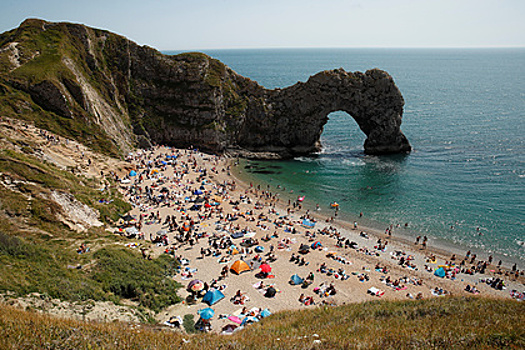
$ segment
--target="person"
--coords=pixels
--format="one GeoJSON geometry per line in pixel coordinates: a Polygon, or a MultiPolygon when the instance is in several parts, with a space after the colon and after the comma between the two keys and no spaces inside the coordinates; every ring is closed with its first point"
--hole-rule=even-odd
{"type": "Polygon", "coordinates": [[[304,303],[305,301],[305,297],[303,293],[302,293],[299,298],[299,302],[304,303]]]}

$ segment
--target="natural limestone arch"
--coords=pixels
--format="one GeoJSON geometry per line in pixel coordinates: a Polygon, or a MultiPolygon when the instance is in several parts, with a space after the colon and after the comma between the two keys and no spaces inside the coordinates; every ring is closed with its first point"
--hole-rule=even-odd
{"type": "Polygon", "coordinates": [[[237,141],[242,148],[253,152],[274,153],[287,157],[309,154],[321,150],[320,137],[330,113],[343,110],[356,121],[359,127],[367,137],[364,144],[364,151],[368,154],[381,154],[409,152],[412,148],[400,128],[402,119],[404,100],[399,90],[389,74],[379,69],[368,70],[365,74],[358,72],[352,73],[339,69],[319,73],[313,76],[305,83],[298,83],[285,89],[268,90],[263,109],[259,106],[250,106],[245,121],[243,137],[237,141]]]}
{"type": "MultiPolygon", "coordinates": [[[[0,65],[0,89],[23,92],[14,96],[28,95],[32,103],[39,106],[42,118],[53,120],[52,124],[61,125],[64,119],[74,121],[72,130],[57,128],[65,136],[84,135],[85,125],[96,132],[98,147],[125,152],[132,146],[150,147],[152,143],[181,147],[193,146],[214,153],[228,152],[257,158],[285,158],[309,154],[320,150],[320,136],[331,112],[344,111],[352,117],[366,136],[364,151],[369,154],[401,153],[410,151],[410,145],[400,129],[402,119],[404,100],[393,80],[386,72],[377,69],[353,73],[340,69],[321,72],[288,88],[270,90],[249,79],[238,74],[221,62],[201,53],[190,52],[172,56],[165,55],[150,47],[138,45],[121,36],[106,31],[69,23],[52,23],[30,18],[9,35],[9,41],[0,50],[0,62],[16,61],[15,65],[0,65]],[[22,65],[32,66],[31,70],[39,67],[39,61],[44,57],[56,66],[48,72],[41,72],[38,76],[18,74],[22,65]],[[24,53],[23,57],[14,57],[12,46],[24,53]],[[59,58],[53,47],[64,47],[59,58]],[[45,40],[33,40],[33,35],[41,35],[45,40]],[[46,39],[55,44],[45,46],[46,39]]],[[[89,135],[78,138],[91,142],[93,138],[89,135]]]]}

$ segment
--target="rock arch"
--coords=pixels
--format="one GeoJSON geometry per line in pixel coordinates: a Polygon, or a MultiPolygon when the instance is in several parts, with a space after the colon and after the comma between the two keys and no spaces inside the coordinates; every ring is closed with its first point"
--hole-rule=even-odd
{"type": "Polygon", "coordinates": [[[268,90],[263,105],[248,106],[243,133],[238,141],[240,148],[262,154],[275,153],[283,157],[290,157],[312,153],[320,150],[320,136],[331,112],[344,111],[354,119],[367,137],[364,144],[364,151],[368,154],[381,154],[409,152],[412,148],[400,128],[402,119],[404,100],[399,90],[389,74],[379,69],[370,70],[365,73],[352,73],[339,69],[317,73],[305,83],[298,83],[285,89],[268,90]]]}

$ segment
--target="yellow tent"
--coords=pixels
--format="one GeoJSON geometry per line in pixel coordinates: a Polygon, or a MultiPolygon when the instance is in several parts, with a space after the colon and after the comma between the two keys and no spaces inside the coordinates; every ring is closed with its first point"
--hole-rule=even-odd
{"type": "Polygon", "coordinates": [[[246,271],[250,271],[250,268],[247,263],[241,260],[238,260],[233,263],[230,269],[237,274],[241,274],[241,273],[246,271]]]}

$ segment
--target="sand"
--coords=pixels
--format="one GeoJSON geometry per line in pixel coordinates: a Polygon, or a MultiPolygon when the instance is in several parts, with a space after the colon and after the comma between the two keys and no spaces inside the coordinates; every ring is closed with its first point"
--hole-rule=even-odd
{"type": "MultiPolygon", "coordinates": [[[[273,284],[279,292],[272,298],[267,298],[252,286],[262,280],[257,277],[258,269],[237,275],[231,273],[217,284],[226,287],[223,291],[225,298],[214,305],[215,315],[211,320],[213,331],[219,331],[224,325],[233,323],[218,316],[238,314],[242,308],[268,308],[271,312],[318,307],[325,302],[338,305],[379,299],[407,299],[409,293],[414,297],[419,293],[425,298],[435,297],[430,291],[437,287],[455,295],[473,295],[464,291],[466,285],[475,285],[482,296],[508,297],[511,289],[524,290],[523,277],[515,281],[511,278],[489,272],[497,269],[492,264],[487,270],[487,274],[458,274],[455,279],[440,278],[425,270],[425,264],[432,271],[450,258],[451,253],[430,245],[425,249],[394,235],[393,237],[360,225],[354,231],[353,224],[337,220],[332,223],[325,223],[325,217],[314,211],[313,216],[318,219],[315,228],[309,230],[300,225],[305,210],[298,210],[287,216],[286,222],[291,222],[298,233],[293,234],[275,226],[273,221],[287,214],[288,200],[276,202],[261,196],[262,192],[232,176],[234,164],[232,159],[207,155],[199,152],[176,150],[160,147],[124,162],[95,154],[85,147],[73,141],[57,143],[45,141],[41,136],[40,129],[11,120],[0,124],[12,138],[28,141],[39,146],[38,155],[43,159],[60,167],[75,167],[77,173],[101,180],[101,187],[105,181],[100,175],[101,169],[106,175],[112,170],[122,179],[134,168],[140,173],[146,170],[138,164],[142,160],[146,162],[166,154],[180,153],[176,168],[168,165],[164,170],[155,166],[159,174],[139,184],[143,189],[162,177],[166,183],[155,188],[154,195],[163,187],[167,187],[173,195],[180,195],[167,206],[147,205],[144,198],[136,202],[137,206],[130,213],[136,217],[149,215],[158,211],[163,223],[166,215],[175,215],[179,224],[183,222],[181,212],[176,209],[189,208],[193,203],[183,201],[190,191],[201,186],[197,179],[206,168],[208,184],[204,185],[205,191],[215,195],[219,189],[218,185],[235,182],[235,191],[229,186],[228,191],[221,195],[223,215],[254,211],[245,218],[254,217],[254,222],[240,217],[232,223],[253,232],[254,237],[265,250],[261,258],[266,259],[265,254],[273,244],[276,261],[269,263],[275,278],[263,279],[265,285],[273,284]],[[292,254],[296,255],[301,244],[311,244],[313,239],[305,234],[316,232],[328,226],[335,227],[341,236],[357,243],[359,249],[343,248],[336,246],[336,240],[328,235],[317,234],[313,241],[319,241],[323,247],[302,256],[309,265],[301,265],[289,261],[292,254]],[[406,289],[396,290],[382,282],[388,275],[393,281],[405,276],[413,281],[421,281],[420,285],[404,282],[406,289]],[[314,282],[307,288],[289,285],[290,276],[297,274],[303,278],[314,272],[314,282]],[[507,290],[496,290],[478,280],[492,276],[505,278],[507,290]],[[417,269],[401,267],[397,258],[390,254],[400,251],[412,256],[417,269]],[[342,280],[317,271],[322,263],[335,270],[342,268],[349,277],[342,280]],[[321,298],[313,289],[324,283],[333,284],[337,292],[335,296],[321,298]],[[237,305],[229,301],[238,289],[242,291],[250,298],[244,305],[237,305]],[[315,305],[306,306],[298,300],[301,294],[314,297],[315,305]],[[252,202],[242,201],[235,210],[228,202],[239,200],[242,195],[248,196],[252,202]],[[174,181],[174,171],[189,170],[180,182],[174,181]],[[379,239],[388,241],[385,252],[374,249],[379,239]],[[380,297],[371,295],[367,292],[372,286],[386,292],[380,297]],[[289,249],[277,249],[280,239],[290,239],[289,249]],[[257,218],[262,213],[270,221],[259,221],[269,229],[257,225],[257,218]],[[280,236],[267,242],[262,241],[262,237],[276,233],[280,236]],[[326,256],[331,252],[345,260],[346,264],[326,256]],[[375,271],[376,264],[389,269],[388,273],[375,271]],[[369,280],[359,281],[358,275],[365,273],[369,280]],[[427,262],[427,257],[432,254],[436,255],[436,261],[427,262]],[[360,237],[360,232],[366,232],[369,238],[360,237]],[[176,199],[184,204],[177,206],[176,199]],[[190,167],[189,163],[195,163],[195,168],[190,167]]],[[[151,247],[152,255],[157,256],[165,253],[166,248],[174,248],[176,257],[189,260],[187,267],[197,270],[192,278],[185,278],[179,273],[173,278],[184,286],[179,293],[183,299],[189,295],[185,288],[192,279],[199,279],[209,284],[219,277],[222,268],[241,258],[249,262],[256,253],[231,256],[228,264],[219,264],[219,257],[206,256],[201,258],[200,249],[208,247],[208,239],[204,238],[192,247],[188,244],[181,245],[173,238],[177,232],[169,232],[169,246],[151,244],[148,239],[158,231],[168,228],[160,223],[144,224],[141,229],[146,240],[129,239],[129,243],[136,243],[141,247],[151,247]]],[[[198,299],[196,303],[191,305],[186,302],[173,306],[155,316],[161,324],[172,316],[191,314],[198,318],[198,310],[209,307],[198,299]]],[[[118,319],[134,322],[117,306],[105,305],[101,308],[97,303],[92,312],[94,319],[118,319]]],[[[226,232],[216,231],[218,216],[215,212],[210,219],[200,221],[196,226],[198,232],[204,232],[208,235],[221,234],[228,236],[226,232]]],[[[131,177],[129,183],[120,185],[120,190],[125,194],[138,177],[131,177]]],[[[197,219],[197,211],[186,211],[192,218],[197,219]]],[[[239,247],[240,239],[234,239],[233,243],[239,247]]],[[[221,250],[223,256],[227,255],[226,250],[221,250]]],[[[478,260],[487,258],[478,255],[478,260]]],[[[55,308],[46,308],[52,313],[55,308]]],[[[457,263],[464,257],[458,256],[457,263]]],[[[221,226],[227,223],[222,219],[221,226]]],[[[58,315],[67,315],[60,311],[58,315]]]]}
{"type": "MultiPolygon", "coordinates": [[[[196,271],[191,277],[178,275],[174,279],[186,287],[191,280],[198,279],[211,284],[212,280],[219,278],[223,266],[231,266],[234,261],[241,259],[249,263],[256,254],[253,249],[247,254],[229,255],[226,250],[221,250],[221,257],[201,256],[201,248],[208,248],[208,238],[202,238],[196,245],[180,244],[175,238],[176,231],[168,234],[170,245],[152,244],[148,242],[151,235],[168,226],[162,225],[167,215],[175,215],[179,224],[185,221],[177,208],[188,208],[194,204],[183,199],[188,196],[202,184],[196,179],[206,170],[207,174],[204,178],[212,181],[204,187],[205,194],[210,194],[212,198],[219,194],[217,184],[235,183],[235,190],[230,186],[222,195],[221,207],[223,215],[244,213],[251,211],[251,215],[245,215],[230,223],[254,233],[254,237],[264,249],[264,253],[259,254],[263,260],[267,259],[266,254],[273,244],[276,261],[269,262],[274,278],[261,279],[257,276],[259,268],[237,275],[230,272],[226,278],[218,281],[217,286],[223,286],[225,298],[212,306],[216,315],[211,319],[212,329],[218,332],[223,326],[233,323],[224,317],[238,314],[243,307],[269,309],[271,313],[286,310],[318,307],[326,303],[336,305],[379,299],[406,299],[420,294],[423,298],[437,297],[430,292],[436,288],[445,290],[447,295],[473,295],[464,291],[466,285],[475,285],[483,296],[509,297],[509,290],[524,287],[518,282],[505,278],[507,290],[498,290],[478,281],[489,276],[479,274],[471,275],[459,273],[454,279],[435,277],[433,271],[448,260],[451,254],[417,245],[359,226],[355,230],[352,224],[338,221],[326,223],[320,215],[314,229],[307,229],[301,225],[305,210],[293,210],[293,206],[271,199],[258,189],[242,182],[231,175],[233,163],[232,159],[207,155],[199,152],[158,147],[154,152],[144,152],[130,163],[136,165],[141,161],[165,160],[165,155],[175,153],[179,154],[175,168],[170,164],[163,168],[153,167],[158,173],[140,183],[140,187],[150,186],[160,179],[163,183],[156,187],[154,194],[158,194],[161,187],[167,187],[171,193],[178,193],[181,206],[171,202],[170,206],[146,205],[143,198],[135,203],[143,206],[135,207],[130,213],[138,218],[159,212],[162,223],[143,224],[141,229],[146,240],[140,243],[150,246],[154,256],[165,254],[165,249],[173,247],[176,258],[188,259],[189,264],[184,266],[196,271]],[[357,243],[358,249],[339,247],[335,238],[317,233],[314,239],[308,235],[330,227],[335,228],[341,236],[357,243]],[[322,247],[300,256],[308,263],[303,265],[289,261],[292,254],[297,255],[301,244],[311,244],[319,241],[322,247]],[[289,284],[290,277],[295,274],[304,278],[312,272],[314,276],[314,282],[306,288],[289,284]],[[253,286],[262,280],[265,285],[273,285],[279,291],[274,298],[268,298],[253,286]],[[313,289],[323,284],[334,286],[337,292],[334,296],[321,298],[313,289]],[[285,220],[293,225],[297,233],[285,232],[284,227],[278,227],[272,222],[286,215],[288,208],[292,210],[285,220]],[[335,278],[336,274],[323,274],[318,271],[322,263],[336,271],[342,268],[348,277],[343,280],[335,278]],[[243,305],[233,303],[231,299],[239,289],[250,299],[243,305]],[[411,255],[416,269],[399,266],[399,257],[411,255]],[[301,294],[314,297],[315,305],[306,306],[298,300],[301,294]],[[387,277],[393,280],[404,279],[399,290],[384,283],[387,277]],[[174,171],[182,171],[189,170],[181,181],[174,181],[174,171]],[[372,286],[385,292],[380,298],[367,292],[372,286]],[[375,249],[379,239],[389,241],[384,250],[375,249]],[[291,241],[286,249],[277,249],[282,238],[291,241]],[[276,232],[278,236],[265,243],[262,238],[276,232]],[[377,264],[388,269],[388,273],[374,270],[377,264]],[[226,265],[219,263],[219,258],[226,256],[229,261],[226,265]],[[240,200],[241,196],[247,196],[236,206],[228,203],[240,200]],[[368,278],[362,281],[358,280],[360,274],[366,274],[368,278]],[[433,254],[437,258],[430,262],[428,257],[433,254]],[[259,220],[259,215],[263,215],[268,220],[259,220]],[[366,232],[368,238],[362,237],[360,232],[366,232]],[[326,257],[330,253],[338,259],[326,257]]],[[[216,214],[205,220],[197,220],[197,213],[207,213],[203,207],[200,211],[186,211],[188,215],[197,222],[197,232],[205,232],[207,236],[218,235],[229,236],[228,232],[218,231],[216,223],[220,221],[222,227],[228,223],[216,214]]],[[[156,316],[161,324],[172,316],[192,314],[198,319],[198,310],[209,307],[199,299],[194,304],[186,302],[173,306],[156,316]]],[[[239,250],[242,239],[232,239],[239,250]]],[[[191,294],[183,288],[180,293],[183,298],[191,294]]],[[[137,166],[137,173],[145,172],[146,168],[137,166]]],[[[456,264],[460,262],[463,257],[457,257],[456,264]]],[[[127,189],[131,184],[125,184],[123,190],[127,189]]],[[[138,178],[132,177],[132,184],[138,178]]]]}

